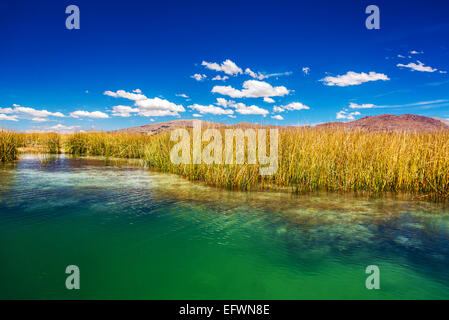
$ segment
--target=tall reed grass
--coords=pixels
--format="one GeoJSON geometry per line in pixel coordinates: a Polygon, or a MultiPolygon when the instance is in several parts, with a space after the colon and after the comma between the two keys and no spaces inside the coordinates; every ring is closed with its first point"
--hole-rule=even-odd
{"type": "Polygon", "coordinates": [[[0,161],[3,161],[1,162],[16,160],[18,156],[18,148],[21,142],[20,137],[18,134],[8,131],[6,131],[0,130],[0,161]]]}
{"type": "MultiPolygon", "coordinates": [[[[279,136],[279,163],[277,173],[271,176],[259,176],[259,165],[191,164],[173,164],[170,160],[170,151],[175,142],[170,141],[170,133],[164,133],[152,136],[116,133],[103,133],[97,132],[47,136],[46,140],[38,136],[26,136],[25,143],[40,143],[44,141],[52,152],[58,151],[61,144],[66,153],[80,156],[89,155],[110,157],[142,159],[150,167],[165,172],[175,173],[193,181],[201,181],[211,185],[239,190],[287,188],[294,192],[316,191],[320,190],[335,191],[402,192],[449,197],[449,131],[430,133],[375,133],[363,131],[351,131],[332,129],[298,128],[300,129],[281,130],[279,136]]],[[[17,143],[14,134],[3,132],[1,140],[1,161],[17,158],[17,143]]]]}

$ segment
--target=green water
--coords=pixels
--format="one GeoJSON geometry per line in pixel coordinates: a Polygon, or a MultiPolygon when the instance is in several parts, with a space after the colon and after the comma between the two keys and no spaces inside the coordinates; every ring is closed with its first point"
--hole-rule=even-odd
{"type": "Polygon", "coordinates": [[[62,156],[48,159],[36,156],[25,156],[18,162],[0,165],[0,298],[61,299],[116,299],[311,299],[316,298],[337,299],[449,299],[449,209],[447,205],[388,197],[375,199],[334,194],[296,196],[286,193],[255,192],[251,193],[231,192],[190,183],[175,176],[156,173],[129,164],[90,159],[78,160],[62,156]],[[380,269],[380,290],[367,290],[365,286],[365,267],[376,264],[380,269]],[[73,264],[80,268],[81,290],[67,290],[65,268],[73,264]]]}

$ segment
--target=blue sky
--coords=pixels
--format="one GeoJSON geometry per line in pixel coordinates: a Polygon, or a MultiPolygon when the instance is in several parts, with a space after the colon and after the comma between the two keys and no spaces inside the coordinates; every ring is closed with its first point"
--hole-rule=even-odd
{"type": "Polygon", "coordinates": [[[16,130],[108,130],[164,121],[194,118],[227,123],[250,122],[290,125],[352,120],[369,115],[411,113],[434,117],[449,118],[449,49],[449,3],[445,1],[302,1],[135,1],[7,1],[0,2],[0,126],[16,130]],[[380,8],[380,30],[367,30],[365,8],[372,3],[380,8]],[[80,30],[66,30],[66,7],[73,4],[80,8],[80,30]]]}

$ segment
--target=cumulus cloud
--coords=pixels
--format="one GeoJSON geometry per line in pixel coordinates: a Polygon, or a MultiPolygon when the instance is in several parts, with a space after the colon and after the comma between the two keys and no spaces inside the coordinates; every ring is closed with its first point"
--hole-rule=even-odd
{"type": "Polygon", "coordinates": [[[18,116],[16,115],[8,115],[1,113],[0,114],[0,120],[14,121],[18,121],[18,116]]]}
{"type": "Polygon", "coordinates": [[[266,97],[279,96],[283,96],[289,94],[290,90],[283,86],[272,87],[269,83],[263,81],[253,80],[248,80],[243,83],[243,90],[236,89],[231,86],[214,86],[212,90],[213,93],[218,93],[223,95],[227,95],[234,98],[241,98],[245,97],[250,98],[266,97]]]}
{"type": "Polygon", "coordinates": [[[281,107],[283,108],[290,111],[299,110],[306,110],[310,109],[309,107],[299,102],[293,102],[281,107]]]}
{"type": "Polygon", "coordinates": [[[125,98],[131,100],[135,101],[134,106],[137,108],[133,108],[128,106],[119,106],[113,107],[113,115],[118,116],[127,117],[132,113],[136,113],[139,115],[148,117],[167,116],[179,116],[179,112],[184,112],[185,110],[182,105],[178,105],[167,100],[158,97],[152,98],[148,98],[142,94],[136,94],[127,92],[123,90],[116,91],[118,92],[105,91],[104,94],[109,96],[125,98]]]}
{"type": "Polygon", "coordinates": [[[419,51],[413,50],[409,52],[411,53],[409,54],[416,54],[414,55],[418,54],[422,54],[423,52],[424,51],[417,52],[419,51]]]}
{"type": "Polygon", "coordinates": [[[204,79],[208,77],[204,74],[195,74],[190,77],[196,80],[199,81],[205,80],[204,79]]]}
{"type": "Polygon", "coordinates": [[[138,94],[142,93],[141,89],[137,89],[133,90],[134,93],[138,93],[138,94]]]}
{"type": "Polygon", "coordinates": [[[109,116],[105,113],[99,111],[95,111],[91,112],[82,110],[78,110],[71,113],[70,114],[71,117],[77,118],[84,117],[100,119],[101,118],[109,118],[109,116]]]}
{"type": "Polygon", "coordinates": [[[266,78],[266,76],[265,76],[259,72],[258,73],[254,72],[249,68],[246,68],[245,73],[246,74],[250,75],[252,78],[256,78],[257,79],[262,80],[266,78]]]}
{"type": "Polygon", "coordinates": [[[42,118],[50,116],[59,117],[65,117],[65,115],[60,112],[50,112],[46,110],[38,110],[28,107],[24,107],[14,104],[15,108],[14,109],[14,113],[21,113],[29,115],[36,117],[42,118]]]}
{"type": "Polygon", "coordinates": [[[217,102],[214,104],[221,106],[225,108],[229,107],[234,103],[236,102],[229,100],[229,101],[224,98],[216,98],[217,102]]]}
{"type": "Polygon", "coordinates": [[[339,111],[336,115],[336,119],[353,120],[355,119],[355,116],[360,115],[360,112],[356,111],[357,112],[352,112],[348,113],[347,111],[341,110],[343,111],[339,111]]]}
{"type": "Polygon", "coordinates": [[[30,119],[34,122],[46,122],[49,120],[45,118],[41,118],[37,117],[35,118],[30,119]]]}
{"type": "Polygon", "coordinates": [[[147,99],[148,98],[144,95],[140,93],[133,93],[127,92],[123,90],[119,90],[115,92],[109,91],[105,91],[104,94],[105,95],[117,98],[123,98],[136,101],[139,100],[147,99]]]}
{"type": "Polygon", "coordinates": [[[0,108],[0,113],[7,114],[9,114],[14,113],[14,109],[10,108],[0,108]]]}
{"type": "Polygon", "coordinates": [[[383,80],[383,81],[390,80],[388,76],[384,74],[380,73],[372,72],[367,73],[361,72],[363,73],[358,73],[350,71],[343,75],[339,75],[335,77],[332,76],[328,76],[320,80],[326,84],[324,85],[331,86],[338,86],[343,87],[353,85],[359,85],[366,82],[374,81],[383,80]]]}
{"type": "Polygon", "coordinates": [[[191,116],[196,117],[202,117],[202,115],[200,114],[194,114],[191,116]]]}
{"type": "Polygon", "coordinates": [[[180,94],[176,94],[176,96],[185,98],[186,99],[190,98],[185,94],[183,93],[180,94]]]}
{"type": "Polygon", "coordinates": [[[274,106],[273,109],[274,112],[279,112],[277,113],[283,112],[286,110],[291,111],[308,110],[311,108],[299,102],[293,102],[286,105],[280,106],[274,106]]]}
{"type": "Polygon", "coordinates": [[[221,106],[224,108],[229,108],[227,107],[235,108],[237,113],[247,115],[261,115],[265,116],[269,113],[268,110],[259,107],[255,105],[248,106],[243,103],[235,103],[237,102],[231,100],[227,100],[223,98],[217,98],[216,106],[217,105],[221,106]]]}
{"type": "Polygon", "coordinates": [[[228,76],[224,76],[218,75],[213,78],[211,79],[214,81],[224,81],[230,78],[228,76]]]}
{"type": "Polygon", "coordinates": [[[78,126],[66,126],[61,124],[57,124],[57,125],[50,127],[46,128],[49,129],[51,131],[62,132],[73,131],[80,127],[78,126]]]}
{"type": "Polygon", "coordinates": [[[235,112],[231,109],[223,109],[223,108],[212,105],[204,105],[194,104],[187,107],[197,111],[201,114],[206,114],[223,115],[232,114],[235,112]]]}
{"type": "Polygon", "coordinates": [[[255,105],[252,105],[248,106],[243,103],[234,103],[230,106],[235,108],[237,113],[245,115],[263,115],[264,117],[270,112],[267,110],[259,107],[255,105]]]}
{"type": "Polygon", "coordinates": [[[275,116],[271,116],[271,118],[278,120],[284,120],[284,118],[280,115],[273,115],[275,116]]]}
{"type": "Polygon", "coordinates": [[[310,68],[308,67],[303,67],[302,70],[305,75],[308,75],[310,72],[310,68]]]}
{"type": "Polygon", "coordinates": [[[284,112],[286,110],[284,109],[283,108],[278,106],[274,106],[273,108],[273,112],[278,113],[284,112]]]}
{"type": "Polygon", "coordinates": [[[182,105],[177,105],[167,100],[156,97],[152,99],[139,100],[135,102],[135,106],[139,108],[139,115],[146,116],[178,116],[180,112],[186,111],[182,105]]]}
{"type": "Polygon", "coordinates": [[[435,69],[429,66],[424,66],[424,65],[421,61],[417,61],[418,63],[419,64],[414,63],[410,63],[406,65],[404,64],[397,64],[397,67],[402,67],[409,68],[413,71],[428,72],[434,72],[438,70],[438,69],[435,68],[435,69]]]}
{"type": "Polygon", "coordinates": [[[273,103],[276,101],[273,99],[268,97],[264,97],[263,100],[264,102],[269,103],[273,103]]]}
{"type": "Polygon", "coordinates": [[[217,63],[211,63],[204,61],[203,60],[202,65],[211,70],[217,71],[218,72],[220,71],[225,73],[229,75],[235,75],[240,74],[242,73],[242,69],[235,64],[235,63],[228,59],[221,64],[221,65],[217,63]]]}

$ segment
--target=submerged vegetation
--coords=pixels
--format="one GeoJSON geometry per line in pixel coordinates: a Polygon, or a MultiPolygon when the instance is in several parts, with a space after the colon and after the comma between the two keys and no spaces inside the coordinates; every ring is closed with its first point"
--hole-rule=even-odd
{"type": "Polygon", "coordinates": [[[279,160],[276,174],[262,177],[259,173],[259,164],[173,164],[170,160],[170,151],[175,142],[170,141],[170,133],[163,133],[151,136],[121,133],[106,133],[96,132],[61,135],[56,133],[34,134],[19,134],[8,132],[0,132],[0,160],[5,161],[17,159],[18,147],[33,147],[41,152],[52,153],[62,152],[78,156],[98,156],[140,159],[149,167],[165,172],[178,174],[193,181],[201,181],[211,185],[238,190],[288,188],[295,192],[324,190],[333,191],[404,192],[441,197],[449,197],[449,135],[447,131],[428,133],[379,133],[352,130],[300,128],[281,130],[279,134],[279,160]]]}

